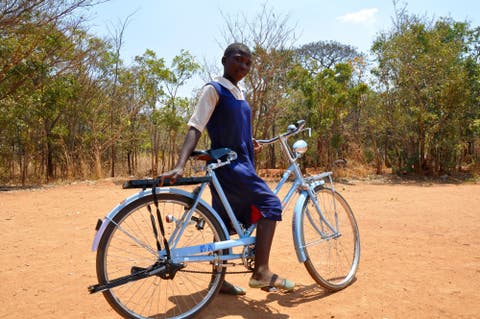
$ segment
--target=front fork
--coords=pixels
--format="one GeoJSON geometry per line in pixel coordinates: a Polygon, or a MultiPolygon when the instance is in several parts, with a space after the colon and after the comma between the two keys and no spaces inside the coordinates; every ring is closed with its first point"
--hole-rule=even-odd
{"type": "MultiPolygon", "coordinates": [[[[303,236],[302,219],[306,217],[302,215],[308,200],[311,199],[316,211],[312,212],[306,212],[307,217],[314,228],[319,234],[319,241],[334,239],[341,236],[336,225],[338,224],[336,219],[334,226],[326,219],[319,205],[314,189],[319,185],[323,185],[325,181],[315,181],[310,184],[310,186],[300,192],[299,196],[295,204],[293,216],[292,229],[292,233],[297,256],[299,262],[304,263],[307,259],[307,254],[305,250],[305,245],[303,236]],[[320,220],[314,220],[312,214],[316,214],[320,220]]],[[[332,194],[334,199],[334,194],[332,194]]]]}

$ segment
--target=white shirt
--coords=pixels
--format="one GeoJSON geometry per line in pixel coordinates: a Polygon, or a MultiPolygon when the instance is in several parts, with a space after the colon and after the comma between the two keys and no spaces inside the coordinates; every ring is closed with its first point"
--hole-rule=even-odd
{"type": "MultiPolygon", "coordinates": [[[[203,87],[203,88],[193,114],[188,122],[188,126],[194,127],[201,132],[204,130],[212,114],[219,99],[219,96],[215,88],[212,85],[208,84],[203,87]]],[[[214,80],[219,83],[224,87],[228,89],[237,100],[245,100],[244,92],[227,79],[223,77],[218,77],[214,80]]]]}

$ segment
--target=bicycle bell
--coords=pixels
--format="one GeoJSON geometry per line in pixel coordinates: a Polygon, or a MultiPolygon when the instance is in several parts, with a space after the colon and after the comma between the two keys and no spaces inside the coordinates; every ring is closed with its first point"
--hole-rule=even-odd
{"type": "Polygon", "coordinates": [[[297,126],[293,124],[291,124],[287,127],[287,131],[289,132],[292,132],[296,130],[297,128],[297,126]]]}
{"type": "Polygon", "coordinates": [[[306,152],[308,148],[308,143],[303,140],[298,140],[293,144],[292,148],[293,147],[294,152],[298,154],[302,154],[306,152]]]}

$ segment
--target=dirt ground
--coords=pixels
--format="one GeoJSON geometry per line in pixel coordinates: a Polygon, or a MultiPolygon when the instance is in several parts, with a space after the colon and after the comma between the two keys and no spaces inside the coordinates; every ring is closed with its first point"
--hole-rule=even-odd
{"type": "MultiPolygon", "coordinates": [[[[363,182],[337,183],[337,188],[349,202],[357,217],[361,236],[361,261],[356,281],[350,287],[330,295],[315,284],[302,265],[298,263],[293,249],[291,231],[291,206],[277,229],[272,255],[272,269],[298,283],[296,290],[291,294],[269,293],[249,288],[243,297],[219,296],[198,318],[265,318],[269,319],[304,318],[480,318],[480,184],[375,184],[363,182]]],[[[90,250],[96,221],[134,190],[122,190],[118,182],[103,180],[25,190],[0,191],[0,231],[1,235],[0,256],[0,318],[118,318],[101,294],[89,295],[87,286],[96,283],[95,266],[95,253],[90,250]]],[[[249,274],[228,276],[230,281],[246,287],[249,274]]]]}

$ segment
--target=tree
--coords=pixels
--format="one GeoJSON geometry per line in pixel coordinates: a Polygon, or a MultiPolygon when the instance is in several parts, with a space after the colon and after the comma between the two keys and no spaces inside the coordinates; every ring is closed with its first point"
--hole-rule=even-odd
{"type": "MultiPolygon", "coordinates": [[[[61,0],[22,0],[16,1],[0,0],[0,30],[2,49],[0,53],[0,100],[12,94],[27,81],[35,81],[35,64],[54,64],[60,62],[51,56],[61,56],[61,51],[68,48],[57,45],[59,38],[64,37],[63,42],[71,40],[82,21],[82,18],[72,18],[72,13],[77,10],[94,5],[96,1],[88,0],[77,0],[73,1],[61,0]]],[[[63,69],[59,67],[58,74],[63,69]]]]}
{"type": "Polygon", "coordinates": [[[158,174],[159,162],[159,156],[161,153],[162,163],[162,170],[173,167],[174,159],[177,153],[176,149],[178,144],[177,134],[185,119],[185,111],[187,107],[188,101],[177,96],[178,89],[187,82],[199,68],[193,56],[187,51],[181,51],[180,55],[174,57],[170,68],[165,66],[165,62],[163,58],[157,58],[156,53],[148,49],[143,55],[135,58],[138,77],[138,84],[143,93],[142,100],[145,107],[145,112],[148,116],[150,120],[151,150],[151,171],[154,176],[158,174]]]}
{"type": "MultiPolygon", "coordinates": [[[[54,177],[56,164],[61,158],[57,143],[62,130],[62,119],[76,89],[71,73],[84,58],[85,52],[77,49],[78,38],[83,37],[80,26],[83,20],[80,16],[74,16],[73,13],[81,9],[94,5],[95,1],[87,0],[64,1],[60,0],[22,0],[18,1],[0,1],[0,96],[1,122],[6,123],[0,129],[6,137],[4,141],[7,145],[11,145],[12,155],[1,153],[2,157],[9,157],[11,161],[18,161],[22,178],[22,185],[26,182],[29,164],[32,162],[36,173],[44,176],[47,181],[54,177]]],[[[16,165],[10,164],[12,176],[16,165]]]]}
{"type": "Polygon", "coordinates": [[[351,145],[355,142],[359,143],[350,132],[357,126],[355,114],[361,106],[363,97],[368,91],[368,87],[363,83],[353,83],[353,68],[351,64],[345,63],[339,63],[331,68],[323,68],[319,70],[305,69],[300,62],[289,73],[289,85],[287,93],[290,98],[288,102],[290,106],[286,111],[286,117],[298,116],[306,120],[309,125],[315,128],[312,140],[317,150],[306,157],[307,165],[329,167],[336,159],[348,157],[351,145]]]}
{"type": "Polygon", "coordinates": [[[471,119],[464,117],[469,107],[468,97],[472,95],[467,85],[467,75],[465,67],[466,37],[469,33],[468,23],[458,22],[445,18],[435,21],[427,21],[423,18],[407,14],[406,9],[396,10],[396,18],[393,30],[379,35],[372,48],[377,57],[379,65],[375,73],[381,85],[382,95],[382,112],[379,116],[388,121],[385,134],[391,137],[387,152],[395,171],[414,171],[419,174],[449,172],[457,166],[466,141],[464,128],[469,126],[471,119]]]}
{"type": "Polygon", "coordinates": [[[300,48],[296,49],[296,54],[300,61],[305,68],[315,72],[322,69],[328,68],[332,68],[339,63],[347,63],[363,57],[363,54],[359,53],[355,48],[349,45],[342,44],[336,41],[318,41],[302,45],[300,48]]]}
{"type": "MultiPolygon", "coordinates": [[[[110,112],[110,129],[112,134],[116,128],[116,122],[120,121],[118,120],[116,109],[116,105],[119,101],[119,97],[117,95],[119,72],[122,62],[120,58],[120,51],[122,47],[123,43],[123,38],[125,30],[131,15],[130,15],[122,22],[121,22],[113,37],[114,57],[113,79],[111,95],[110,112]]],[[[113,141],[111,147],[111,164],[110,177],[115,177],[116,151],[116,141],[113,141]]]]}
{"type": "Polygon", "coordinates": [[[168,142],[163,145],[167,146],[160,151],[165,154],[169,154],[168,161],[164,161],[166,156],[162,156],[163,160],[162,165],[162,171],[172,169],[176,163],[177,147],[179,144],[178,134],[186,120],[189,100],[178,96],[178,90],[200,69],[200,65],[196,62],[194,57],[187,51],[181,50],[180,54],[173,58],[168,74],[164,82],[165,92],[165,97],[162,102],[163,106],[161,114],[162,123],[165,128],[164,131],[168,137],[168,142]]]}
{"type": "Polygon", "coordinates": [[[194,59],[186,50],[174,58],[170,69],[165,66],[164,61],[149,49],[132,67],[125,67],[119,55],[122,44],[122,38],[128,19],[123,24],[113,39],[102,40],[90,35],[82,27],[83,18],[73,12],[97,3],[90,0],[66,0],[0,1],[0,111],[0,179],[12,181],[20,174],[23,185],[29,180],[49,181],[56,178],[104,177],[103,170],[109,168],[110,176],[116,175],[116,167],[122,168],[121,160],[124,155],[128,174],[136,173],[138,152],[151,151],[153,174],[158,168],[159,149],[166,154],[162,155],[163,165],[172,165],[180,124],[184,120],[190,102],[178,96],[178,90],[199,68],[194,59]]]}

